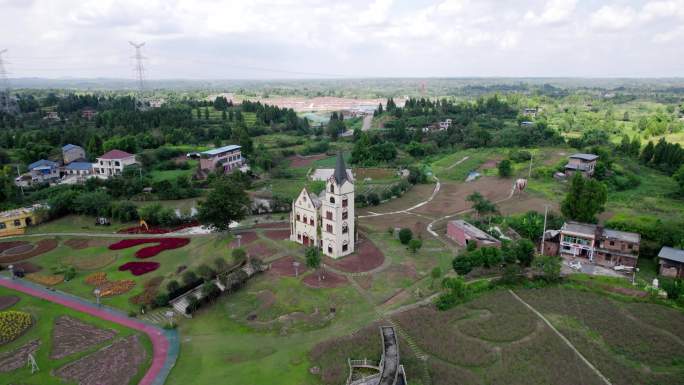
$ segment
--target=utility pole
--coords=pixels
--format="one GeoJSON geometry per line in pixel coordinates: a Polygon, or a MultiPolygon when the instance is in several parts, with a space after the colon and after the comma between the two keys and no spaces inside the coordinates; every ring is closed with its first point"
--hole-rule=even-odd
{"type": "Polygon", "coordinates": [[[531,154],[531,157],[529,167],[528,176],[528,180],[531,179],[531,174],[533,159],[533,153],[529,153],[531,154]]]}
{"type": "Polygon", "coordinates": [[[133,57],[136,61],[135,70],[137,75],[138,89],[138,102],[142,105],[143,101],[144,83],[144,75],[145,71],[143,63],[143,60],[146,59],[141,53],[141,49],[145,44],[145,42],[139,43],[135,43],[129,40],[129,44],[135,48],[135,54],[133,57]]]}
{"type": "Polygon", "coordinates": [[[542,238],[541,242],[541,246],[540,255],[544,255],[545,237],[546,230],[547,224],[547,219],[549,204],[544,204],[545,208],[544,221],[542,238]]]}

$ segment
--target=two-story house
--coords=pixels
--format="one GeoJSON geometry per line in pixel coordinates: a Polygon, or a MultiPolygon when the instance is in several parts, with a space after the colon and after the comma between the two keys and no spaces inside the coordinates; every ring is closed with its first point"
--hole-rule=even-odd
{"type": "Polygon", "coordinates": [[[636,267],[640,246],[640,234],[609,229],[593,224],[573,222],[566,222],[560,230],[559,240],[560,244],[559,251],[561,256],[586,258],[596,264],[608,267],[619,265],[636,267]]]}
{"type": "Polygon", "coordinates": [[[230,145],[206,151],[200,153],[200,169],[207,171],[213,171],[220,167],[226,173],[239,168],[244,165],[245,161],[241,154],[241,146],[237,145],[230,145]]]}
{"type": "Polygon", "coordinates": [[[589,177],[593,176],[597,160],[599,158],[597,155],[591,154],[577,153],[579,154],[574,154],[569,157],[569,161],[565,167],[565,172],[566,176],[571,177],[574,173],[579,172],[585,177],[589,177]]]}
{"type": "Polygon", "coordinates": [[[95,175],[101,178],[108,178],[116,175],[120,175],[125,167],[131,165],[136,164],[136,160],[135,155],[119,150],[112,150],[97,158],[95,163],[93,165],[93,170],[95,175]]]}

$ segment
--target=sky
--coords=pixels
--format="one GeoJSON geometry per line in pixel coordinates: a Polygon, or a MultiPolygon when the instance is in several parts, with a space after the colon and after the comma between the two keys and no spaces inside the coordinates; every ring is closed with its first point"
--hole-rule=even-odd
{"type": "Polygon", "coordinates": [[[128,42],[146,42],[142,49],[146,79],[236,79],[385,77],[684,77],[684,0],[624,1],[568,0],[378,0],[357,1],[307,0],[252,0],[230,1],[184,0],[0,0],[0,49],[9,49],[3,56],[8,77],[81,78],[134,78],[134,50],[128,42]]]}

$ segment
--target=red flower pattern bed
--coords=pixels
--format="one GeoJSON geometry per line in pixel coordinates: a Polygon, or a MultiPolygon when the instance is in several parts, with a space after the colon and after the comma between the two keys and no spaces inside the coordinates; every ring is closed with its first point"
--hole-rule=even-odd
{"type": "Polygon", "coordinates": [[[160,264],[157,262],[129,262],[122,265],[118,268],[119,271],[123,271],[130,270],[133,275],[138,276],[151,272],[159,268],[160,264]]]}
{"type": "Polygon", "coordinates": [[[139,250],[134,254],[138,258],[147,258],[155,256],[165,250],[169,250],[179,248],[187,245],[191,241],[187,238],[147,238],[143,239],[125,239],[110,245],[108,248],[111,250],[119,250],[128,248],[148,243],[158,243],[157,245],[146,247],[139,250]]]}

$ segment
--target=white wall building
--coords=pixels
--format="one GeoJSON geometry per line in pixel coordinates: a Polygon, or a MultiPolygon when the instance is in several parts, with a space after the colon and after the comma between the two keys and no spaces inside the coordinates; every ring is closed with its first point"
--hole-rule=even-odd
{"type": "Polygon", "coordinates": [[[94,174],[102,178],[108,178],[116,175],[120,175],[125,167],[136,163],[135,155],[119,150],[112,150],[95,159],[97,160],[93,165],[94,174]]]}
{"type": "Polygon", "coordinates": [[[333,175],[328,178],[325,190],[320,196],[312,195],[304,188],[299,196],[293,203],[293,209],[291,215],[291,240],[304,245],[315,245],[321,248],[324,254],[333,258],[339,258],[354,252],[355,248],[355,226],[354,197],[355,189],[352,174],[346,168],[342,154],[338,154],[337,163],[333,175]]]}

